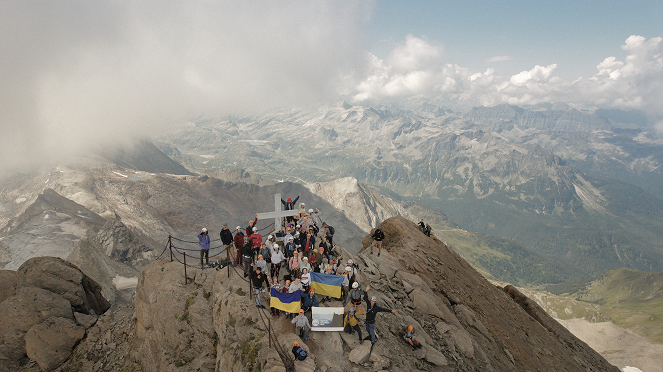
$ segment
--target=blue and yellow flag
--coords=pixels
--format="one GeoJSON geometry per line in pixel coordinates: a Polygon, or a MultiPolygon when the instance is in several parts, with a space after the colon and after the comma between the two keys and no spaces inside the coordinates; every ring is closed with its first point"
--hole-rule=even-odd
{"type": "Polygon", "coordinates": [[[272,287],[270,293],[271,297],[270,302],[270,307],[271,307],[291,313],[298,313],[301,307],[301,292],[302,291],[298,290],[292,293],[282,293],[273,288],[272,287]]]}
{"type": "Polygon", "coordinates": [[[339,298],[341,297],[341,288],[343,281],[343,276],[330,274],[326,274],[311,272],[310,275],[311,287],[315,289],[316,293],[317,294],[339,298]]]}

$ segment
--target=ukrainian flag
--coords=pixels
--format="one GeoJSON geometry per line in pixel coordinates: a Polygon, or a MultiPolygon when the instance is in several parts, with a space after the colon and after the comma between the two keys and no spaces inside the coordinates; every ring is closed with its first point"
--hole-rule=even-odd
{"type": "Polygon", "coordinates": [[[285,311],[289,313],[298,313],[301,307],[301,292],[302,291],[298,290],[292,293],[282,293],[273,288],[272,287],[270,293],[271,297],[270,302],[270,307],[285,311]]]}
{"type": "Polygon", "coordinates": [[[317,294],[339,298],[341,297],[341,288],[343,281],[343,276],[338,275],[326,274],[311,272],[310,277],[311,287],[315,289],[316,293],[317,294]]]}

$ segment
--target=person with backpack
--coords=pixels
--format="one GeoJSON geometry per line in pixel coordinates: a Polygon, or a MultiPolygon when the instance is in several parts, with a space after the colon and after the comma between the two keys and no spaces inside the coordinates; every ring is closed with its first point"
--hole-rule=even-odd
{"type": "Polygon", "coordinates": [[[298,341],[293,341],[292,345],[293,345],[292,349],[292,353],[294,354],[296,360],[304,361],[307,357],[307,353],[306,352],[300,345],[298,341]]]}
{"type": "Polygon", "coordinates": [[[305,316],[303,308],[299,310],[299,315],[292,319],[291,323],[295,325],[295,335],[302,337],[303,340],[308,340],[308,332],[311,327],[307,317],[305,316]]]}
{"type": "Polygon", "coordinates": [[[359,325],[359,321],[358,317],[363,314],[363,310],[356,311],[357,308],[351,307],[348,312],[344,320],[344,332],[351,334],[355,331],[357,331],[360,343],[363,343],[362,333],[361,329],[359,325]]]}
{"type": "Polygon", "coordinates": [[[381,254],[382,242],[385,238],[384,232],[378,228],[371,237],[374,239],[371,245],[371,249],[370,254],[373,254],[373,248],[376,244],[378,247],[378,258],[381,254]]]}

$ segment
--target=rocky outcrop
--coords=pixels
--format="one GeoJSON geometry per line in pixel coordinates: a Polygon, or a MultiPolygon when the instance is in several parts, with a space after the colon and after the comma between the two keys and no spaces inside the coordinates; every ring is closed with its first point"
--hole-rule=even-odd
{"type": "Polygon", "coordinates": [[[13,274],[2,273],[0,277],[11,279],[0,281],[0,292],[8,296],[0,302],[0,364],[0,370],[14,370],[26,362],[29,358],[37,362],[42,369],[51,370],[68,358],[73,348],[84,335],[86,329],[93,325],[98,315],[109,309],[110,305],[101,295],[101,287],[73,265],[61,259],[52,257],[39,257],[28,260],[13,274]]]}
{"type": "MultiPolygon", "coordinates": [[[[379,371],[383,370],[474,371],[547,371],[554,365],[556,371],[619,371],[584,343],[556,327],[553,319],[537,312],[525,311],[519,303],[528,303],[524,296],[517,294],[515,299],[487,281],[466,262],[437,239],[425,237],[414,224],[401,217],[393,217],[380,225],[387,237],[380,257],[364,250],[355,256],[340,248],[345,259],[352,258],[358,265],[360,286],[370,285],[369,295],[376,296],[379,305],[398,312],[378,314],[376,330],[378,341],[373,345],[365,340],[362,344],[355,333],[311,332],[307,341],[298,338],[289,319],[272,317],[267,310],[257,308],[248,283],[238,268],[216,270],[188,268],[186,281],[182,263],[162,260],[151,263],[140,276],[135,303],[135,322],[120,334],[101,319],[88,333],[96,335],[93,342],[85,340],[66,366],[79,365],[89,369],[102,361],[116,369],[152,371],[312,371],[379,371]],[[412,325],[423,347],[414,351],[402,338],[407,325],[412,325]],[[305,362],[294,361],[290,350],[295,340],[310,354],[305,362]]],[[[320,306],[342,307],[342,302],[333,300],[320,306]]],[[[268,305],[268,293],[261,293],[262,303],[268,305]]],[[[120,321],[127,325],[126,314],[120,321]]]]}

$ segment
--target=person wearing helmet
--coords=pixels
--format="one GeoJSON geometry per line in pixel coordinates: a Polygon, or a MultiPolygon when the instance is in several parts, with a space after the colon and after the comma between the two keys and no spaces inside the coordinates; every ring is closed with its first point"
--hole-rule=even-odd
{"type": "Polygon", "coordinates": [[[304,313],[304,309],[300,309],[298,315],[292,319],[291,323],[295,325],[295,334],[300,337],[304,340],[308,340],[308,332],[311,327],[307,317],[306,317],[304,313]]]}
{"type": "MultiPolygon", "coordinates": [[[[297,205],[297,202],[301,196],[300,192],[297,197],[293,200],[289,196],[285,202],[281,197],[281,201],[286,211],[287,210],[294,210],[296,205],[297,205]]],[[[293,216],[289,216],[285,218],[287,222],[294,222],[295,218],[293,216]]]]}
{"type": "Polygon", "coordinates": [[[210,268],[209,262],[209,258],[210,240],[207,228],[202,228],[200,233],[197,236],[199,240],[200,246],[200,258],[201,270],[206,267],[210,268]],[[202,263],[204,258],[206,266],[202,263]]]}
{"type": "Polygon", "coordinates": [[[292,353],[294,354],[296,360],[304,361],[307,357],[307,354],[305,350],[301,347],[299,342],[297,341],[293,341],[292,345],[293,345],[292,349],[292,353]]]}
{"type": "Polygon", "coordinates": [[[242,261],[242,253],[241,251],[244,244],[244,238],[245,236],[240,226],[237,226],[236,229],[233,239],[236,250],[235,265],[240,265],[242,261]]]}
{"type": "MultiPolygon", "coordinates": [[[[272,280],[270,282],[270,295],[271,293],[271,289],[273,289],[278,292],[282,292],[283,288],[280,283],[278,279],[278,276],[273,276],[272,280]]],[[[274,316],[278,319],[280,316],[280,310],[273,307],[270,307],[270,315],[274,316]]]]}
{"type": "Polygon", "coordinates": [[[250,236],[253,232],[254,231],[253,229],[257,224],[258,220],[257,213],[254,215],[254,219],[249,221],[249,223],[246,228],[245,230],[246,232],[246,236],[250,236]]]}
{"type": "Polygon", "coordinates": [[[299,210],[300,214],[305,214],[306,212],[305,204],[306,203],[302,202],[300,204],[299,210]]]}
{"type": "Polygon", "coordinates": [[[256,261],[255,266],[260,268],[262,271],[262,272],[266,274],[268,272],[268,268],[267,263],[262,254],[259,254],[256,261]]]}
{"type": "Polygon", "coordinates": [[[299,260],[300,262],[299,253],[296,249],[292,255],[288,262],[288,266],[289,272],[292,277],[296,277],[299,276],[299,269],[300,267],[299,260]]]}
{"type": "Polygon", "coordinates": [[[344,332],[351,334],[355,331],[357,331],[360,343],[363,343],[362,333],[361,328],[359,325],[359,321],[358,317],[363,314],[363,310],[361,308],[358,312],[355,307],[351,307],[348,312],[344,320],[344,332]]]}
{"type": "Polygon", "coordinates": [[[290,259],[293,256],[296,249],[293,236],[289,236],[285,242],[283,252],[286,258],[290,259]]]}
{"type": "Polygon", "coordinates": [[[341,288],[341,298],[345,298],[345,296],[347,296],[349,289],[349,278],[350,272],[353,270],[348,266],[344,268],[340,275],[343,275],[343,282],[341,288]]]}
{"type": "Polygon", "coordinates": [[[322,221],[320,212],[316,207],[316,210],[310,209],[308,210],[308,214],[311,221],[311,225],[314,229],[316,235],[319,231],[319,227],[323,226],[322,225],[322,221]]]}
{"type": "Polygon", "coordinates": [[[406,332],[404,336],[404,339],[412,346],[413,350],[415,350],[422,347],[422,346],[418,339],[414,334],[414,328],[412,325],[408,325],[406,332]]]}
{"type": "Polygon", "coordinates": [[[377,228],[371,237],[373,238],[373,242],[371,244],[371,249],[370,254],[373,254],[373,248],[376,244],[378,247],[378,258],[381,254],[382,242],[385,238],[384,232],[381,229],[377,228]]]}
{"type": "Polygon", "coordinates": [[[370,339],[373,345],[377,340],[375,335],[376,317],[377,313],[382,312],[386,312],[395,313],[398,311],[395,309],[389,309],[380,307],[376,303],[377,298],[373,295],[370,300],[367,292],[371,286],[367,286],[366,292],[364,294],[364,299],[367,305],[366,316],[366,329],[369,335],[364,339],[370,339]]]}
{"type": "MultiPolygon", "coordinates": [[[[351,303],[353,307],[360,307],[362,303],[362,299],[366,293],[365,291],[361,289],[359,283],[355,281],[351,286],[352,288],[349,293],[344,303],[344,307],[349,303],[351,303]]],[[[370,285],[366,286],[366,291],[370,289],[370,285]]]]}
{"type": "Polygon", "coordinates": [[[250,241],[251,239],[252,246],[254,250],[254,255],[257,255],[260,248],[261,247],[263,238],[261,234],[258,233],[257,227],[253,226],[252,228],[252,232],[249,237],[250,241]]]}
{"type": "Polygon", "coordinates": [[[355,265],[354,267],[354,263],[352,259],[349,259],[348,262],[348,267],[352,268],[351,269],[350,273],[348,274],[349,284],[351,287],[353,284],[356,280],[357,270],[355,265]]]}
{"type": "Polygon", "coordinates": [[[285,259],[284,255],[280,250],[280,246],[276,243],[273,244],[273,249],[271,252],[271,262],[272,266],[271,271],[271,276],[280,276],[280,269],[285,259]]]}

